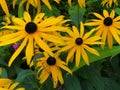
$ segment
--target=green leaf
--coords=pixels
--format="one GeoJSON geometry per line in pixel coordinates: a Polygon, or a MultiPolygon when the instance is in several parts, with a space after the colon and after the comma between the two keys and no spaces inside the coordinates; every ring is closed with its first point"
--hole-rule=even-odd
{"type": "Polygon", "coordinates": [[[16,81],[21,82],[26,78],[29,76],[34,75],[35,75],[34,71],[30,70],[25,70],[21,71],[18,75],[16,79],[16,81]]]}
{"type": "MultiPolygon", "coordinates": [[[[107,57],[109,57],[116,54],[120,53],[120,46],[113,46],[112,49],[110,49],[107,47],[104,48],[104,50],[100,49],[99,47],[95,49],[99,52],[100,56],[100,57],[97,56],[90,53],[88,53],[89,61],[91,63],[96,62],[94,61],[98,61],[107,57]]],[[[84,61],[82,60],[84,59],[82,59],[79,66],[78,67],[74,66],[76,67],[73,67],[72,71],[74,72],[85,65],[86,65],[84,61]]]]}
{"type": "Polygon", "coordinates": [[[83,21],[84,20],[83,15],[85,14],[86,10],[85,8],[80,8],[79,5],[75,5],[77,6],[73,6],[69,8],[68,13],[69,11],[70,18],[74,24],[78,27],[79,27],[80,20],[81,21],[83,21]]]}
{"type": "Polygon", "coordinates": [[[114,9],[117,14],[120,15],[120,8],[116,8],[114,9]]]}
{"type": "Polygon", "coordinates": [[[0,76],[2,78],[7,78],[8,74],[7,76],[7,72],[5,68],[2,68],[2,74],[0,76]]]}
{"type": "Polygon", "coordinates": [[[22,4],[22,6],[18,8],[18,16],[19,18],[23,17],[24,10],[24,6],[22,4]]]}
{"type": "Polygon", "coordinates": [[[65,82],[64,84],[65,90],[81,90],[80,82],[79,81],[77,77],[73,75],[74,76],[69,75],[68,77],[68,74],[65,78],[64,76],[65,82]]]}

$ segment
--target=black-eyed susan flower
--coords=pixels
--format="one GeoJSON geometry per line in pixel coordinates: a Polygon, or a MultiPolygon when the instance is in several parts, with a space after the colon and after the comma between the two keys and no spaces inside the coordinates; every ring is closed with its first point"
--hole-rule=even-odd
{"type": "MultiPolygon", "coordinates": [[[[101,15],[97,13],[92,13],[98,18],[100,19],[93,19],[92,22],[85,23],[86,26],[97,26],[96,30],[97,30],[96,34],[97,36],[101,36],[102,37],[101,41],[105,43],[107,39],[108,47],[111,48],[112,48],[113,44],[113,37],[115,39],[118,44],[120,44],[120,40],[119,36],[120,32],[118,28],[120,28],[120,24],[119,19],[120,21],[120,16],[119,16],[115,18],[115,13],[113,9],[110,14],[109,16],[109,13],[105,10],[103,10],[103,16],[101,16],[101,15]]],[[[102,45],[102,48],[104,48],[104,45],[102,45]]]]}
{"type": "MultiPolygon", "coordinates": [[[[85,0],[78,0],[78,3],[80,7],[85,7],[85,0]]],[[[68,3],[71,7],[72,4],[72,2],[71,4],[72,0],[68,0],[68,3]]]]}
{"type": "Polygon", "coordinates": [[[56,53],[52,56],[51,56],[46,53],[44,53],[44,57],[39,59],[38,60],[37,67],[39,67],[38,74],[38,79],[39,79],[41,84],[45,82],[50,75],[51,77],[53,82],[54,88],[56,88],[59,80],[62,85],[64,82],[62,75],[62,73],[61,69],[62,69],[70,73],[71,75],[72,73],[72,72],[67,66],[65,62],[61,60],[58,53],[56,53]]]}
{"type": "Polygon", "coordinates": [[[30,64],[31,60],[32,57],[34,53],[32,52],[34,52],[33,47],[34,49],[33,43],[36,42],[40,48],[41,48],[47,52],[52,56],[53,55],[52,51],[47,44],[42,40],[44,39],[48,41],[58,43],[62,43],[60,44],[64,43],[62,39],[54,35],[50,34],[50,32],[59,31],[64,31],[64,32],[69,29],[68,28],[63,26],[63,25],[66,21],[63,16],[55,17],[52,16],[52,17],[47,18],[43,19],[44,15],[44,13],[37,14],[35,18],[33,19],[35,20],[31,20],[31,18],[28,12],[24,12],[23,19],[23,20],[20,18],[14,18],[13,21],[15,25],[10,25],[2,27],[5,28],[9,28],[7,29],[17,30],[14,33],[5,35],[5,36],[0,37],[0,46],[8,45],[9,44],[16,43],[18,41],[23,40],[19,47],[14,53],[11,57],[9,61],[8,66],[10,66],[14,60],[19,54],[26,45],[26,47],[25,56],[27,60],[27,64],[30,64]]]}
{"type": "Polygon", "coordinates": [[[13,81],[7,78],[0,78],[0,90],[25,90],[25,88],[20,88],[14,89],[20,84],[18,82],[14,82],[13,84],[13,81]]]}
{"type": "Polygon", "coordinates": [[[81,58],[82,57],[86,64],[89,65],[89,62],[87,54],[86,50],[87,51],[98,56],[100,56],[98,52],[93,48],[90,47],[90,45],[100,44],[104,44],[101,42],[97,40],[100,40],[101,38],[97,36],[94,36],[90,37],[90,35],[96,30],[94,29],[93,29],[90,31],[84,34],[84,26],[82,22],[80,24],[80,33],[79,30],[74,26],[72,27],[73,33],[72,31],[70,32],[69,33],[70,37],[64,37],[64,39],[66,43],[66,45],[64,45],[62,49],[59,50],[59,52],[68,51],[68,54],[66,60],[67,63],[72,60],[71,59],[75,54],[75,60],[76,66],[78,66],[80,62],[81,58]]]}
{"type": "Polygon", "coordinates": [[[1,6],[3,10],[7,16],[10,16],[9,12],[8,7],[5,0],[1,0],[0,3],[1,6]]]}
{"type": "Polygon", "coordinates": [[[104,6],[105,4],[107,7],[111,7],[113,2],[114,3],[117,5],[118,5],[118,4],[117,0],[102,0],[102,3],[100,3],[104,6]]]}

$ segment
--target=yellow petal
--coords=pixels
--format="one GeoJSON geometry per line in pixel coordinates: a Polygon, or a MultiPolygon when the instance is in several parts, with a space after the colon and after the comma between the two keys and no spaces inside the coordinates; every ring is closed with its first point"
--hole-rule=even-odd
{"type": "Polygon", "coordinates": [[[4,12],[5,12],[8,17],[10,16],[8,8],[5,0],[1,0],[0,3],[1,6],[4,12]]]}
{"type": "Polygon", "coordinates": [[[43,33],[42,32],[42,37],[47,40],[51,42],[57,43],[64,44],[64,42],[61,38],[54,35],[52,35],[45,33],[47,34],[43,33]]]}
{"type": "Polygon", "coordinates": [[[15,58],[16,58],[25,46],[27,42],[28,38],[27,36],[23,41],[19,47],[14,53],[10,59],[8,65],[10,67],[15,58]]]}
{"type": "Polygon", "coordinates": [[[72,73],[72,71],[66,66],[62,64],[57,65],[64,70],[70,73],[71,75],[72,73]]]}
{"type": "Polygon", "coordinates": [[[80,37],[83,37],[84,31],[84,26],[82,22],[80,22],[80,37]]]}
{"type": "Polygon", "coordinates": [[[115,13],[113,9],[110,14],[110,17],[113,19],[115,15],[115,13]]]}
{"type": "Polygon", "coordinates": [[[108,47],[111,48],[112,48],[113,44],[113,38],[111,33],[109,31],[108,33],[108,47]]]}
{"type": "Polygon", "coordinates": [[[41,13],[37,14],[34,20],[34,21],[36,24],[40,22],[41,22],[41,21],[45,14],[44,13],[41,13]]]}
{"type": "Polygon", "coordinates": [[[75,54],[76,59],[75,61],[76,63],[77,68],[80,62],[81,56],[81,49],[80,48],[82,47],[78,47],[76,51],[76,56],[75,54]]]}
{"type": "Polygon", "coordinates": [[[117,33],[115,28],[113,26],[112,28],[111,26],[110,31],[114,38],[118,43],[119,45],[120,43],[120,39],[118,33],[117,33]]]}
{"type": "Polygon", "coordinates": [[[54,88],[56,88],[58,83],[57,73],[55,67],[56,69],[55,65],[54,67],[51,67],[51,71],[53,82],[54,88]]]}
{"type": "Polygon", "coordinates": [[[107,10],[103,10],[103,13],[104,17],[109,17],[109,12],[108,14],[107,10]]]}
{"type": "Polygon", "coordinates": [[[29,38],[28,44],[26,48],[26,53],[25,53],[27,61],[27,63],[29,66],[33,55],[33,39],[30,35],[29,38]]]}
{"type": "Polygon", "coordinates": [[[16,89],[14,88],[20,83],[17,82],[15,83],[13,83],[10,87],[9,89],[12,90],[16,89]]]}
{"type": "Polygon", "coordinates": [[[91,53],[96,55],[99,56],[101,55],[94,49],[89,47],[90,46],[84,45],[83,44],[84,49],[85,49],[91,53]]]}
{"type": "Polygon", "coordinates": [[[31,22],[31,18],[28,12],[24,12],[23,16],[25,21],[28,23],[29,22],[31,22]]]}
{"type": "Polygon", "coordinates": [[[63,79],[61,70],[57,67],[55,68],[56,70],[58,79],[62,85],[64,82],[64,80],[63,79]]]}
{"type": "Polygon", "coordinates": [[[104,19],[104,17],[97,13],[93,13],[96,17],[102,20],[104,19]]]}
{"type": "Polygon", "coordinates": [[[16,32],[18,33],[14,33],[6,35],[0,37],[0,41],[4,42],[4,41],[13,39],[17,37],[22,33],[20,32],[16,32]]]}
{"type": "Polygon", "coordinates": [[[68,53],[66,61],[67,65],[72,56],[74,56],[74,55],[76,48],[77,47],[73,47],[68,53]]]}
{"type": "Polygon", "coordinates": [[[85,48],[81,48],[81,52],[83,59],[88,66],[89,64],[89,62],[88,57],[84,49],[85,48]]]}
{"type": "Polygon", "coordinates": [[[68,0],[69,7],[70,6],[72,6],[71,1],[72,0],[68,0]]]}
{"type": "Polygon", "coordinates": [[[78,36],[79,36],[79,32],[77,28],[78,27],[72,26],[72,29],[75,35],[78,36]]]}
{"type": "Polygon", "coordinates": [[[21,39],[25,37],[21,35],[15,38],[4,41],[0,42],[0,46],[3,46],[11,44],[21,40],[21,39]]]}
{"type": "Polygon", "coordinates": [[[50,73],[50,72],[45,69],[44,69],[41,74],[39,80],[40,78],[40,83],[44,83],[48,77],[50,73]]]}
{"type": "Polygon", "coordinates": [[[43,3],[51,10],[52,10],[52,8],[48,0],[42,0],[43,3]]]}
{"type": "Polygon", "coordinates": [[[24,27],[26,24],[21,18],[14,18],[13,21],[14,23],[24,27]]]}
{"type": "Polygon", "coordinates": [[[52,56],[53,56],[52,50],[51,50],[47,44],[43,41],[41,39],[36,33],[34,36],[36,42],[39,46],[41,48],[47,52],[52,56]]]}

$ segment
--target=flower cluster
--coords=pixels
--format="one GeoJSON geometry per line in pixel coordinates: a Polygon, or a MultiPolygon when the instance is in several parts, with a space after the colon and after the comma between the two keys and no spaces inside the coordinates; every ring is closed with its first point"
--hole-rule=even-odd
{"type": "MultiPolygon", "coordinates": [[[[93,18],[85,21],[79,21],[79,27],[73,24],[71,24],[72,20],[71,20],[63,15],[55,16],[47,16],[45,12],[42,11],[42,5],[46,5],[51,12],[53,11],[52,4],[49,3],[61,4],[62,0],[54,0],[50,2],[49,0],[22,0],[18,2],[18,8],[25,6],[25,11],[23,11],[22,16],[23,17],[19,17],[15,15],[13,15],[9,12],[7,4],[5,0],[1,0],[0,4],[5,14],[6,14],[5,17],[7,17],[7,21],[1,26],[0,37],[0,47],[13,44],[12,45],[14,49],[14,52],[10,58],[8,62],[8,67],[11,67],[16,59],[20,54],[21,52],[25,53],[24,57],[20,57],[26,60],[26,62],[29,67],[29,68],[33,67],[38,79],[41,84],[45,82],[48,78],[52,78],[54,88],[56,88],[59,82],[63,85],[64,82],[62,74],[62,69],[72,75],[73,73],[71,67],[69,67],[69,64],[75,62],[75,67],[78,68],[81,63],[81,60],[83,60],[85,64],[90,65],[88,54],[98,56],[98,58],[101,56],[95,47],[101,48],[102,47],[101,51],[108,43],[108,47],[111,48],[114,44],[114,39],[119,45],[120,43],[120,36],[119,38],[120,33],[119,28],[120,30],[120,16],[116,16],[114,10],[111,10],[110,15],[108,10],[103,9],[103,17],[100,13],[94,12],[93,13],[93,18]],[[33,12],[29,12],[31,7],[34,8],[33,12]],[[36,58],[37,55],[43,55],[41,56],[36,58]],[[97,17],[98,19],[95,18],[97,17]],[[35,56],[35,61],[34,59],[35,56]]],[[[8,79],[4,78],[0,78],[0,88],[8,88],[4,90],[6,90],[11,89],[9,90],[14,90],[14,88],[19,84],[14,82],[11,86],[12,81],[8,79]]],[[[72,0],[68,0],[67,4],[68,2],[69,7],[73,6],[74,3],[78,3],[80,9],[81,8],[87,8],[86,4],[87,0],[78,0],[72,4],[72,0]]],[[[102,0],[101,5],[104,6],[111,7],[115,2],[116,6],[118,4],[117,0],[102,0]]],[[[13,6],[13,9],[15,9],[17,4],[17,0],[13,0],[12,2],[13,6]]],[[[18,90],[24,90],[24,88],[19,88],[21,89],[15,89],[18,90]]]]}

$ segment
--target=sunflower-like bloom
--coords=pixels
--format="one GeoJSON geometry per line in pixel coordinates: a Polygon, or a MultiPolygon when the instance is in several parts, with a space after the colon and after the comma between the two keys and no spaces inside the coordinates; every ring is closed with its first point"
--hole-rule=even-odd
{"type": "Polygon", "coordinates": [[[104,6],[105,4],[107,7],[111,7],[113,2],[114,3],[117,5],[118,5],[118,4],[117,0],[102,0],[102,3],[100,3],[104,6]]]}
{"type": "MultiPolygon", "coordinates": [[[[78,0],[78,3],[80,7],[85,7],[85,0],[78,0]]],[[[68,1],[69,6],[73,5],[71,4],[71,0],[68,0],[68,1]]]]}
{"type": "Polygon", "coordinates": [[[59,58],[59,54],[57,53],[56,53],[52,56],[51,56],[46,53],[44,53],[44,57],[39,59],[38,60],[37,67],[40,67],[38,71],[38,78],[40,81],[40,83],[44,83],[49,76],[51,75],[53,82],[54,88],[56,88],[59,80],[62,85],[64,82],[62,75],[62,73],[61,69],[63,69],[71,74],[72,74],[72,72],[66,65],[66,63],[59,58]]]}
{"type": "Polygon", "coordinates": [[[90,37],[90,36],[95,30],[96,29],[92,29],[89,33],[88,31],[85,35],[84,32],[84,26],[82,22],[80,24],[80,34],[78,30],[75,26],[72,27],[73,33],[72,31],[70,32],[69,33],[70,37],[65,37],[64,39],[66,43],[65,47],[64,45],[63,48],[59,50],[59,52],[68,51],[68,54],[66,60],[67,64],[70,60],[71,62],[71,59],[74,55],[75,52],[75,58],[76,66],[78,66],[80,62],[81,58],[81,55],[83,59],[88,66],[89,64],[89,62],[88,57],[86,51],[90,51],[89,52],[98,56],[100,56],[98,52],[94,49],[89,46],[91,45],[100,44],[104,44],[101,42],[97,40],[100,40],[101,38],[97,36],[94,36],[90,37]]]}
{"type": "MultiPolygon", "coordinates": [[[[119,16],[115,18],[115,13],[113,9],[110,14],[109,16],[109,13],[105,10],[103,10],[103,16],[101,16],[101,15],[97,13],[92,13],[98,18],[100,19],[93,19],[92,22],[85,23],[85,25],[90,26],[97,26],[96,30],[97,29],[96,35],[98,36],[102,36],[102,40],[101,38],[102,42],[104,42],[105,44],[106,40],[107,38],[108,47],[111,48],[112,48],[113,44],[113,38],[118,42],[116,43],[120,44],[120,40],[119,36],[120,32],[118,29],[120,29],[120,24],[119,19],[120,21],[120,16],[119,16]]],[[[102,45],[102,48],[104,48],[104,45],[106,44],[102,45]]]]}
{"type": "Polygon", "coordinates": [[[54,16],[47,18],[43,19],[44,15],[44,13],[37,14],[35,18],[33,19],[35,20],[31,20],[31,18],[28,12],[24,12],[23,19],[23,20],[20,18],[14,18],[13,21],[15,25],[10,25],[2,27],[5,28],[11,29],[16,31],[15,32],[11,34],[3,35],[5,36],[0,37],[0,46],[4,46],[9,44],[16,43],[18,41],[23,40],[20,46],[19,47],[14,53],[11,57],[9,61],[8,66],[12,66],[11,65],[14,60],[19,54],[23,49],[26,46],[25,56],[27,60],[27,64],[29,65],[31,61],[32,55],[33,57],[34,53],[33,47],[34,49],[33,43],[36,42],[40,48],[41,48],[47,52],[52,56],[53,55],[52,51],[49,47],[43,40],[44,39],[51,42],[59,43],[61,44],[65,42],[60,38],[54,35],[50,34],[50,32],[56,31],[60,30],[58,31],[64,31],[64,32],[69,29],[68,28],[63,26],[63,25],[67,20],[62,19],[65,17],[61,16],[57,17],[52,17],[54,16]],[[26,45],[27,43],[27,47],[26,45]]]}
{"type": "Polygon", "coordinates": [[[10,16],[8,8],[5,0],[0,0],[0,4],[3,10],[7,16],[10,16]]]}
{"type": "Polygon", "coordinates": [[[25,88],[20,88],[14,89],[20,84],[17,82],[13,83],[13,81],[7,78],[0,78],[0,90],[25,90],[25,88]]]}
{"type": "MultiPolygon", "coordinates": [[[[40,3],[42,1],[51,11],[52,9],[52,8],[48,0],[22,0],[21,1],[19,5],[19,8],[21,6],[26,2],[27,2],[26,5],[26,10],[28,11],[30,5],[31,5],[36,8],[37,8],[37,11],[39,14],[41,6],[40,3]]],[[[13,0],[13,7],[15,7],[16,1],[18,0],[13,0]]]]}

